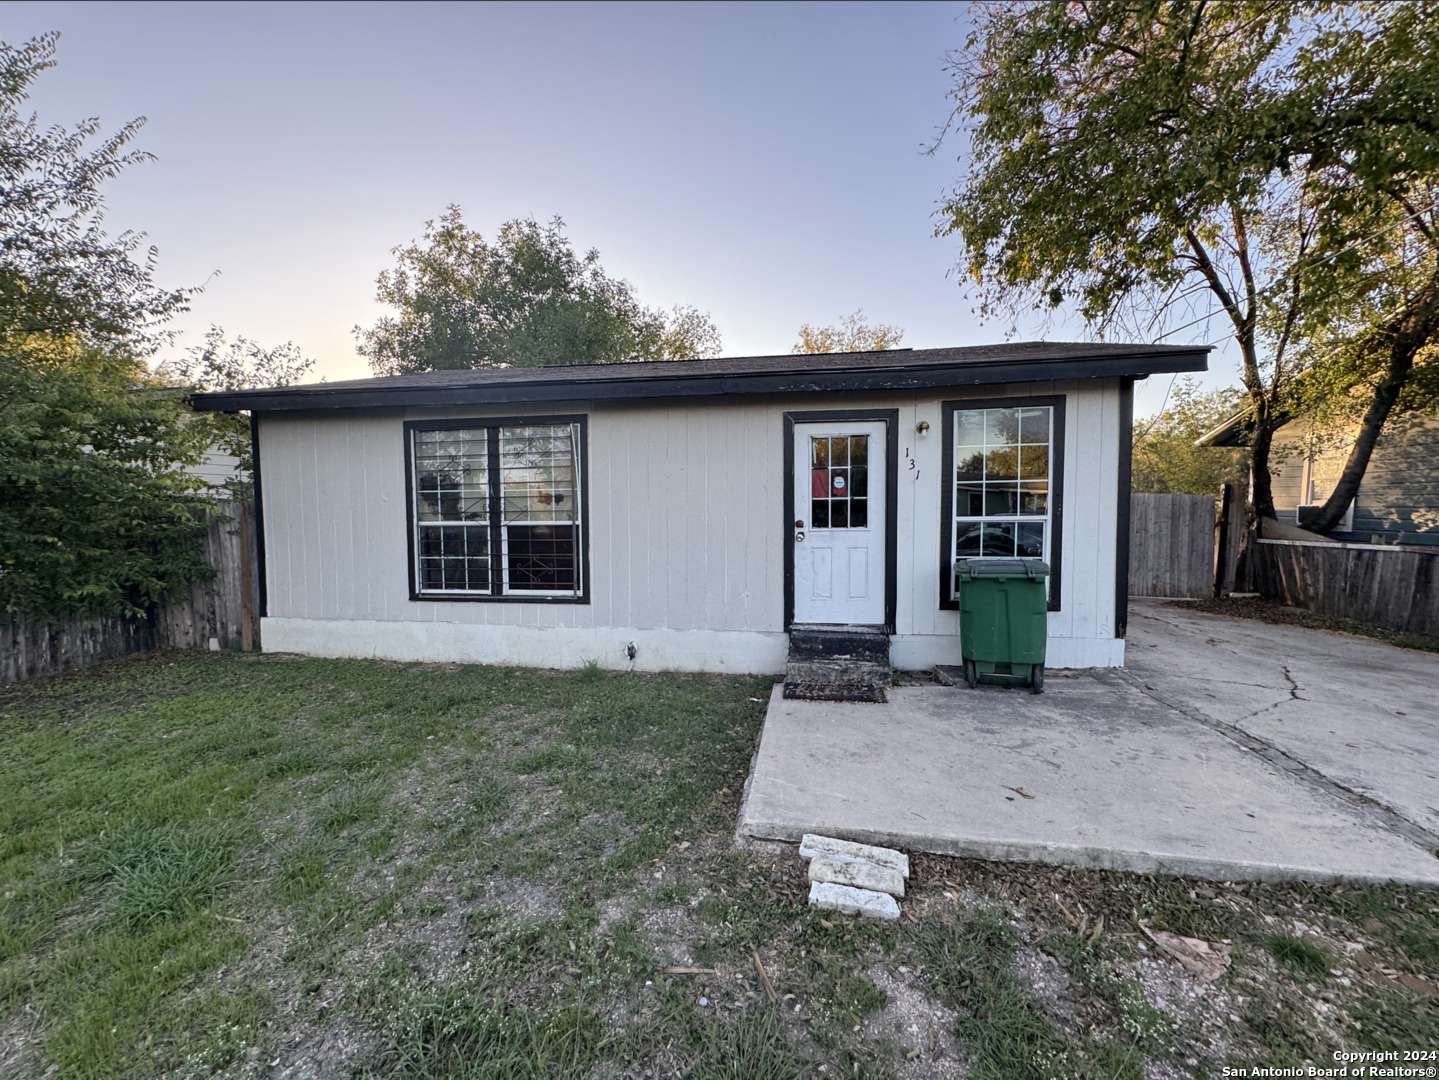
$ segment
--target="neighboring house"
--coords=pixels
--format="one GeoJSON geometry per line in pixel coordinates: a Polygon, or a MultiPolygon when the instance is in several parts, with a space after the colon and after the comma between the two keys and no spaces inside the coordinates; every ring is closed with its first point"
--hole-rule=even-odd
{"type": "Polygon", "coordinates": [[[898,668],[923,668],[959,659],[955,557],[1044,557],[1051,565],[1048,661],[1052,667],[1118,666],[1124,657],[1133,381],[1153,373],[1205,370],[1205,347],[1033,343],[962,348],[434,373],[195,396],[197,409],[250,410],[256,435],[265,593],[264,648],[324,655],[567,667],[593,659],[607,667],[772,673],[785,670],[789,629],[798,626],[882,627],[898,668]]]}
{"type": "Polygon", "coordinates": [[[212,487],[224,487],[243,478],[240,459],[229,453],[217,445],[209,450],[198,464],[187,469],[190,473],[202,479],[212,487]]]}
{"type": "MultiPolygon", "coordinates": [[[[1439,416],[1412,416],[1390,421],[1377,443],[1356,496],[1337,528],[1325,534],[1333,541],[1439,547],[1439,416]]],[[[1311,507],[1318,509],[1333,491],[1352,446],[1352,434],[1316,429],[1308,420],[1298,419],[1285,424],[1276,432],[1270,470],[1276,515],[1281,522],[1307,527],[1311,507]]],[[[1201,445],[1233,447],[1246,445],[1245,414],[1238,414],[1199,440],[1201,445]]]]}

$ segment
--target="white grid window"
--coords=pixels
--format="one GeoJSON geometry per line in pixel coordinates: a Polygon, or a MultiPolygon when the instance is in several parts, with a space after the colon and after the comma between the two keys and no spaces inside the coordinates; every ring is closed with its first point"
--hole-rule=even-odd
{"type": "Polygon", "coordinates": [[[580,424],[558,423],[413,430],[412,446],[415,592],[420,595],[580,597],[583,593],[579,470],[580,424]]]}
{"type": "MultiPolygon", "coordinates": [[[[1053,434],[1053,410],[1050,406],[956,410],[953,415],[954,486],[951,550],[955,559],[998,557],[1048,559],[1051,539],[1052,505],[1051,445],[1053,434]]],[[[958,583],[951,581],[952,596],[958,596],[958,583]]]]}
{"type": "Polygon", "coordinates": [[[481,429],[415,431],[413,455],[416,533],[417,587],[419,592],[490,592],[488,431],[481,429]]]}
{"type": "Polygon", "coordinates": [[[500,429],[500,460],[504,588],[508,593],[527,592],[577,594],[579,582],[577,554],[578,538],[577,432],[574,425],[543,425],[500,429]]]}

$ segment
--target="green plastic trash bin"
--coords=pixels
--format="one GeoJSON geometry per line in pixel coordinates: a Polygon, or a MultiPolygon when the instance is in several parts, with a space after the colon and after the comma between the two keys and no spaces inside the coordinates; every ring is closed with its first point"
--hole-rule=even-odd
{"type": "Polygon", "coordinates": [[[1049,566],[1040,560],[1009,558],[958,559],[956,566],[960,595],[961,625],[961,647],[966,683],[973,689],[980,681],[1003,685],[1028,685],[1034,694],[1042,692],[1047,636],[1047,581],[1049,566]]]}

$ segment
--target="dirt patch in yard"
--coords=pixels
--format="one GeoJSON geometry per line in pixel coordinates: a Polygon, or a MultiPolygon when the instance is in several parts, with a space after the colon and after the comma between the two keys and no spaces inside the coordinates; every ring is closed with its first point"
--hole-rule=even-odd
{"type": "Polygon", "coordinates": [[[1414,989],[1439,978],[1439,896],[1414,890],[1250,886],[915,855],[900,923],[872,924],[809,909],[805,866],[793,845],[732,842],[738,805],[770,681],[247,658],[206,654],[97,669],[13,694],[0,709],[12,723],[1,753],[0,831],[0,1073],[55,1080],[205,1074],[239,1077],[446,1076],[456,1062],[514,1061],[507,1075],[594,1080],[696,1075],[915,1078],[1057,1074],[1130,1080],[1211,1076],[1230,1065],[1317,1063],[1334,1049],[1439,1043],[1439,1000],[1414,989]],[[1144,937],[1138,924],[1231,946],[1232,966],[1216,983],[1201,983],[1144,937]],[[219,821],[233,838],[233,864],[192,908],[184,837],[201,838],[219,821]],[[128,925],[111,913],[118,888],[145,867],[152,887],[171,890],[154,921],[128,925]],[[169,838],[151,851],[113,846],[120,834],[169,838]],[[992,1042],[1019,1064],[1006,1074],[984,1056],[992,1042]]]}

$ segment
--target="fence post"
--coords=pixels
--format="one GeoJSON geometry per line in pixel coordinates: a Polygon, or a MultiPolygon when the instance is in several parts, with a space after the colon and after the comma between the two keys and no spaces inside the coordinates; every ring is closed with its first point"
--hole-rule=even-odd
{"type": "Polygon", "coordinates": [[[241,648],[245,651],[252,651],[254,647],[253,616],[251,597],[252,588],[251,537],[250,504],[244,501],[238,501],[234,504],[239,518],[240,568],[241,648]]]}
{"type": "Polygon", "coordinates": [[[1224,594],[1224,587],[1228,569],[1230,541],[1229,530],[1233,493],[1233,485],[1228,482],[1221,484],[1219,492],[1219,512],[1215,527],[1215,547],[1213,597],[1219,600],[1224,594]]]}

